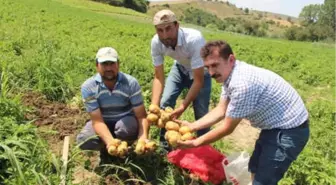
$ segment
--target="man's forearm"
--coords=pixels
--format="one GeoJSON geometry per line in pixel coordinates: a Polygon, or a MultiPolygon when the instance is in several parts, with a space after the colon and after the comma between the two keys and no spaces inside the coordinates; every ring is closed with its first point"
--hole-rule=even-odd
{"type": "Polygon", "coordinates": [[[113,137],[106,124],[101,122],[95,122],[94,124],[93,122],[93,127],[96,133],[103,141],[106,145],[113,140],[113,137]]]}
{"type": "Polygon", "coordinates": [[[144,139],[148,139],[149,125],[149,124],[146,118],[140,118],[142,119],[138,119],[139,126],[138,133],[138,138],[141,139],[139,138],[144,139]]]}
{"type": "Polygon", "coordinates": [[[207,114],[200,119],[196,121],[192,124],[192,129],[195,130],[199,130],[201,129],[210,127],[224,118],[225,114],[225,113],[222,107],[218,106],[217,106],[207,114]]]}
{"type": "Polygon", "coordinates": [[[189,106],[191,102],[195,100],[201,89],[203,85],[203,83],[199,82],[194,82],[188,92],[182,104],[183,104],[185,110],[188,106],[189,106]]]}
{"type": "Polygon", "coordinates": [[[207,133],[198,138],[197,139],[197,146],[209,144],[214,142],[232,133],[235,129],[241,120],[240,118],[234,119],[226,117],[224,121],[224,122],[217,126],[213,129],[207,133]]]}
{"type": "Polygon", "coordinates": [[[160,98],[163,91],[163,85],[164,87],[163,81],[162,83],[159,79],[155,78],[154,78],[153,82],[152,91],[152,101],[151,103],[156,105],[160,105],[160,98]]]}
{"type": "Polygon", "coordinates": [[[224,124],[222,124],[213,129],[204,135],[203,135],[197,139],[199,142],[199,146],[202,145],[206,145],[214,142],[232,133],[234,131],[231,128],[224,124]]]}

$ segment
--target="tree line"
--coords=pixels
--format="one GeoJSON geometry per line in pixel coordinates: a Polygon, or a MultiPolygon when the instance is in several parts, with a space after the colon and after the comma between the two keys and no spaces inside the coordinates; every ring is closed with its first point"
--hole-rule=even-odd
{"type": "Polygon", "coordinates": [[[290,40],[309,41],[320,41],[328,39],[335,41],[335,0],[325,0],[323,4],[311,4],[304,7],[301,12],[299,16],[301,21],[299,26],[293,26],[287,29],[285,33],[285,37],[290,40]]]}
{"type": "Polygon", "coordinates": [[[129,8],[135,10],[139,12],[146,13],[148,9],[149,1],[145,0],[91,0],[93,1],[105,3],[113,6],[117,6],[129,8]]]}

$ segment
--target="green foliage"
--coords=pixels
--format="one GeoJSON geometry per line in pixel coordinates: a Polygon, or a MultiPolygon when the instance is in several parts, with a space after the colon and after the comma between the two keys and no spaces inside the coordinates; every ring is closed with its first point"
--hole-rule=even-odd
{"type": "Polygon", "coordinates": [[[214,30],[218,30],[218,29],[217,25],[216,25],[212,23],[211,23],[207,25],[206,24],[206,28],[214,30]]]}
{"type": "Polygon", "coordinates": [[[286,38],[289,40],[308,41],[321,41],[326,39],[329,37],[330,33],[332,30],[327,27],[320,25],[316,24],[312,24],[305,27],[301,27],[293,26],[287,29],[284,34],[285,38],[286,38]]]}
{"type": "Polygon", "coordinates": [[[48,150],[48,146],[45,142],[41,140],[37,134],[37,131],[35,127],[29,123],[27,124],[20,124],[23,120],[23,110],[16,100],[9,99],[5,97],[0,97],[0,104],[1,108],[0,115],[0,179],[0,184],[15,184],[19,185],[24,184],[44,184],[57,183],[59,175],[59,160],[48,150]]]}
{"type": "Polygon", "coordinates": [[[146,13],[148,8],[148,1],[144,0],[92,0],[94,1],[101,2],[114,6],[122,6],[128,8],[130,8],[137,11],[144,13],[146,13]]]}
{"type": "Polygon", "coordinates": [[[24,120],[24,116],[25,108],[21,106],[21,103],[20,98],[17,97],[9,99],[7,98],[2,97],[1,99],[0,97],[0,105],[1,109],[0,110],[0,117],[5,117],[17,120],[18,123],[22,123],[24,120]]]}
{"type": "Polygon", "coordinates": [[[249,14],[249,9],[247,8],[245,8],[244,11],[245,14],[249,14]]]}
{"type": "Polygon", "coordinates": [[[206,12],[202,10],[194,8],[188,8],[185,13],[183,21],[187,23],[190,23],[198,25],[205,27],[210,23],[216,25],[220,28],[221,28],[220,24],[222,24],[222,21],[216,16],[212,14],[206,12]]]}
{"type": "Polygon", "coordinates": [[[321,5],[317,4],[311,4],[306,6],[302,9],[302,10],[299,16],[299,17],[303,19],[303,24],[307,25],[308,24],[314,23],[318,21],[319,14],[321,9],[321,5]]]}
{"type": "Polygon", "coordinates": [[[310,116],[311,122],[311,133],[310,140],[308,144],[301,155],[299,156],[298,160],[293,163],[283,179],[281,184],[299,184],[320,185],[318,184],[332,185],[336,183],[335,176],[335,165],[329,161],[334,161],[336,153],[335,152],[335,123],[334,125],[335,117],[335,105],[334,105],[327,101],[318,101],[312,103],[309,107],[310,116]],[[319,126],[323,124],[323,127],[319,126]]]}
{"type": "Polygon", "coordinates": [[[231,32],[235,32],[239,33],[261,37],[266,35],[266,30],[269,28],[265,25],[261,26],[258,22],[254,21],[248,21],[244,19],[238,18],[227,18],[224,20],[222,20],[215,15],[209,13],[199,9],[193,8],[192,7],[187,9],[187,10],[184,14],[183,21],[187,23],[190,23],[205,27],[216,30],[216,29],[223,30],[231,32]]]}
{"type": "MultiPolygon", "coordinates": [[[[334,36],[335,36],[334,34],[336,30],[335,24],[336,20],[335,13],[335,1],[333,0],[325,0],[323,5],[322,6],[321,11],[319,14],[319,20],[320,24],[324,25],[328,27],[333,30],[333,32],[329,34],[331,34],[334,36]]],[[[335,37],[332,38],[336,39],[335,38],[335,37]]]]}
{"type": "Polygon", "coordinates": [[[318,41],[325,40],[329,38],[335,41],[335,1],[331,0],[325,0],[324,4],[320,5],[321,4],[311,4],[304,7],[301,12],[299,17],[302,19],[302,27],[292,27],[287,30],[284,36],[290,40],[311,41],[318,41]]]}
{"type": "Polygon", "coordinates": [[[147,12],[147,2],[149,1],[143,0],[124,0],[125,6],[125,7],[133,9],[140,12],[145,13],[147,12]]]}

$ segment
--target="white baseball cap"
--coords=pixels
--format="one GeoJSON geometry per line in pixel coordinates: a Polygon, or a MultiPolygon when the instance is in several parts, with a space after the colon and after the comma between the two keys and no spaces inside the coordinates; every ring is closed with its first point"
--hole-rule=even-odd
{"type": "Polygon", "coordinates": [[[116,50],[114,48],[110,47],[104,47],[99,49],[96,55],[96,59],[99,63],[108,62],[106,61],[117,62],[118,60],[118,54],[116,50]]]}
{"type": "Polygon", "coordinates": [[[156,25],[171,23],[177,21],[175,14],[170,10],[166,9],[160,11],[155,14],[153,20],[153,24],[156,25]]]}

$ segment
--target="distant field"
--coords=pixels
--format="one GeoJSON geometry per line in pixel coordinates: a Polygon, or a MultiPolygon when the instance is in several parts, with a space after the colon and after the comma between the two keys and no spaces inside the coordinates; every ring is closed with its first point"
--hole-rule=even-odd
{"type": "MultiPolygon", "coordinates": [[[[240,16],[246,18],[250,18],[259,14],[263,15],[264,19],[269,20],[273,20],[280,23],[280,25],[289,26],[292,24],[286,20],[289,16],[290,17],[292,22],[297,23],[297,18],[290,16],[270,12],[266,12],[254,10],[249,10],[249,14],[247,15],[240,8],[235,6],[231,4],[230,5],[225,2],[213,2],[209,1],[191,0],[173,0],[171,1],[151,1],[150,3],[150,7],[156,11],[158,6],[167,5],[171,5],[173,6],[168,8],[171,8],[176,9],[190,7],[199,8],[206,11],[210,12],[216,15],[221,18],[231,17],[235,17],[240,16]]],[[[151,10],[150,9],[150,14],[152,14],[151,10]]]]}

